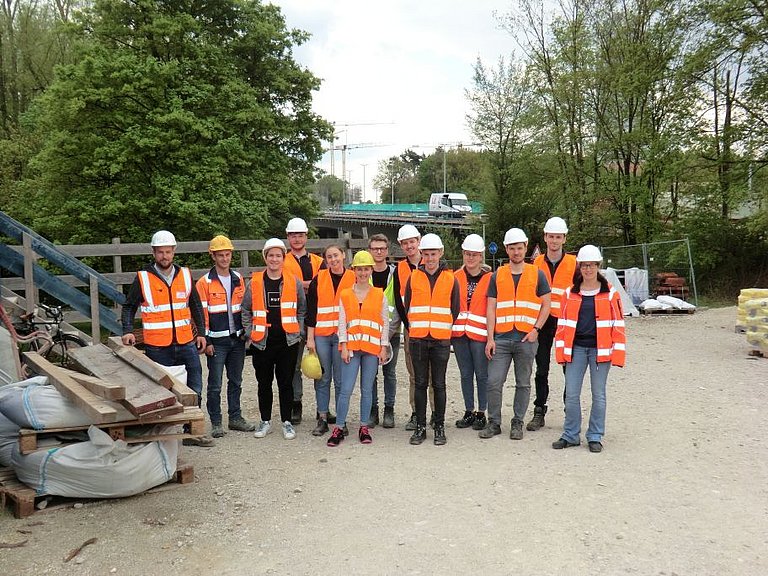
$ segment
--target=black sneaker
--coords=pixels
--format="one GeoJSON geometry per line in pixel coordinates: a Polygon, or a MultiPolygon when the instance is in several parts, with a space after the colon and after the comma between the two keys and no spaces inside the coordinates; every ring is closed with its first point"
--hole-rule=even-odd
{"type": "Polygon", "coordinates": [[[493,436],[501,434],[501,430],[500,425],[493,422],[489,421],[486,426],[483,430],[479,431],[478,436],[484,439],[492,438],[493,436]]]}
{"type": "Polygon", "coordinates": [[[395,426],[394,411],[394,407],[385,406],[384,411],[383,420],[382,424],[384,428],[394,428],[395,426]]]}
{"type": "Polygon", "coordinates": [[[417,429],[417,425],[416,414],[414,413],[413,412],[409,420],[406,424],[405,426],[405,430],[412,431],[417,429]]]}
{"type": "Polygon", "coordinates": [[[441,445],[445,445],[447,441],[445,433],[445,428],[443,424],[436,424],[434,431],[434,444],[439,446],[441,445]]]}
{"type": "Polygon", "coordinates": [[[411,436],[409,441],[411,445],[420,445],[426,438],[426,427],[417,425],[416,428],[411,436]]]}
{"type": "Polygon", "coordinates": [[[372,406],[371,412],[368,424],[368,427],[373,428],[380,424],[380,419],[379,408],[377,404],[376,406],[372,406]]]}
{"type": "Polygon", "coordinates": [[[338,427],[334,427],[333,431],[326,444],[330,447],[337,447],[344,439],[344,434],[342,429],[338,427]]]}
{"type": "Polygon", "coordinates": [[[318,418],[316,427],[313,429],[312,434],[314,436],[321,436],[328,432],[329,428],[327,420],[322,418],[318,418]]]}
{"type": "Polygon", "coordinates": [[[372,437],[367,426],[361,426],[359,430],[358,437],[359,435],[359,441],[363,444],[368,444],[372,443],[372,437]]]}
{"type": "Polygon", "coordinates": [[[570,442],[563,438],[561,438],[556,441],[552,443],[552,448],[558,450],[571,447],[579,446],[579,442],[574,443],[570,442]]]}
{"type": "Polygon", "coordinates": [[[589,451],[593,453],[598,453],[602,452],[603,446],[601,442],[597,441],[589,441],[588,443],[589,451]]]}
{"type": "Polygon", "coordinates": [[[473,430],[477,430],[478,431],[484,429],[487,424],[487,420],[486,416],[484,412],[476,412],[474,417],[474,421],[472,425],[473,430]]]}
{"type": "Polygon", "coordinates": [[[475,414],[471,411],[465,411],[463,417],[455,422],[456,427],[462,429],[471,427],[474,423],[475,419],[475,414]]]}

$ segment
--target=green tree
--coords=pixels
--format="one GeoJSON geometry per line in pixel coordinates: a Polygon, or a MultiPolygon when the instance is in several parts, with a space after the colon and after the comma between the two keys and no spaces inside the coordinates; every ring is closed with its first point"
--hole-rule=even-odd
{"type": "Polygon", "coordinates": [[[316,205],[310,193],[315,163],[321,155],[321,141],[331,138],[331,126],[311,111],[311,96],[320,81],[294,61],[291,49],[307,40],[305,32],[287,29],[279,8],[252,0],[191,1],[181,0],[96,0],[80,17],[74,30],[75,63],[59,67],[57,78],[40,101],[34,118],[46,137],[45,146],[33,162],[38,176],[26,185],[30,198],[27,215],[33,227],[51,238],[65,242],[96,242],[119,236],[130,241],[145,240],[151,230],[170,228],[182,239],[207,238],[213,230],[226,232],[233,237],[253,237],[283,233],[284,219],[292,215],[311,216],[316,205]]]}
{"type": "Polygon", "coordinates": [[[321,207],[337,207],[344,202],[344,195],[345,183],[340,179],[331,175],[324,175],[315,183],[313,188],[315,197],[321,207]]]}

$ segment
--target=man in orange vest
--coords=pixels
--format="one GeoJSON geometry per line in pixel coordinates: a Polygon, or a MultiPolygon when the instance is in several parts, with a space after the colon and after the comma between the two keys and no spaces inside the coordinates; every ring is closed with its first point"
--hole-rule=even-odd
{"type": "Polygon", "coordinates": [[[512,361],[514,362],[515,392],[510,430],[510,439],[523,439],[523,422],[530,400],[530,379],[537,346],[538,333],[550,312],[550,289],[544,273],[535,266],[524,262],[529,239],[520,228],[512,228],[506,232],[504,240],[505,248],[510,261],[495,272],[490,281],[487,292],[487,334],[486,355],[489,359],[488,374],[488,424],[479,433],[479,438],[490,438],[501,433],[501,417],[502,393],[512,361]]]}
{"type": "MultiPolygon", "coordinates": [[[[320,268],[324,266],[323,258],[318,255],[309,253],[306,248],[308,236],[308,226],[302,218],[297,217],[290,219],[286,227],[287,238],[290,249],[287,253],[284,262],[284,269],[300,280],[306,295],[310,282],[317,274],[320,268]]],[[[298,361],[293,378],[293,403],[291,421],[294,425],[301,423],[303,416],[303,381],[299,363],[298,361]]],[[[302,356],[305,342],[301,341],[297,352],[299,360],[302,356]]]]}
{"type": "MultiPolygon", "coordinates": [[[[122,309],[123,345],[134,346],[136,339],[133,329],[133,320],[137,310],[141,307],[143,334],[146,355],[155,362],[167,366],[185,365],[187,372],[187,385],[197,393],[199,407],[202,393],[202,370],[199,355],[206,347],[204,311],[189,270],[173,263],[177,243],[173,233],[161,229],[153,235],[151,240],[154,262],[140,271],[130,288],[122,309]]],[[[215,443],[209,436],[184,439],[183,444],[209,447],[215,443]]]]}
{"type": "Polygon", "coordinates": [[[214,263],[210,271],[198,280],[196,287],[202,303],[205,316],[206,336],[207,345],[205,351],[208,369],[207,392],[207,408],[211,422],[213,438],[222,437],[225,433],[222,423],[221,404],[221,392],[224,369],[226,368],[227,384],[228,429],[247,432],[254,431],[256,426],[242,417],[241,408],[242,375],[245,357],[245,343],[242,337],[241,305],[245,288],[241,275],[230,267],[234,248],[230,239],[223,235],[216,235],[209,244],[209,252],[214,263]]]}
{"type": "Polygon", "coordinates": [[[441,260],[444,250],[440,237],[434,234],[426,234],[421,239],[419,246],[423,262],[408,278],[403,301],[405,312],[403,323],[409,334],[410,353],[413,364],[415,384],[416,426],[410,439],[410,444],[419,446],[426,438],[426,412],[428,389],[431,383],[434,393],[434,445],[444,445],[446,441],[444,420],[446,403],[446,373],[450,352],[452,327],[459,315],[461,308],[459,284],[452,273],[441,260]]]}
{"type": "Polygon", "coordinates": [[[574,255],[566,254],[563,248],[568,230],[566,223],[561,217],[551,217],[544,226],[544,240],[547,247],[546,252],[535,259],[534,264],[543,271],[551,287],[551,304],[550,313],[538,336],[538,347],[536,358],[534,415],[525,428],[530,431],[536,431],[544,426],[549,392],[549,384],[548,379],[552,346],[557,326],[557,321],[560,316],[560,299],[566,288],[573,284],[576,270],[576,259],[574,255]]]}

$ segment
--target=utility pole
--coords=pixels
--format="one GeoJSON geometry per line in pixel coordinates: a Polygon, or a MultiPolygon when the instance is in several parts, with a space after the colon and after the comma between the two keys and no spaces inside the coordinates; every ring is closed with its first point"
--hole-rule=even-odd
{"type": "Polygon", "coordinates": [[[366,197],[366,168],[367,164],[363,163],[361,165],[363,169],[363,180],[362,195],[361,202],[365,203],[366,197]]]}

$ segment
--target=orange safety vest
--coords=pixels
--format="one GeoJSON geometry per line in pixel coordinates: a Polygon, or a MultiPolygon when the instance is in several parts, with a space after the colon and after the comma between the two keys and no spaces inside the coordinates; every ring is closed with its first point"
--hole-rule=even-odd
{"type": "Polygon", "coordinates": [[[487,341],[487,292],[492,273],[485,273],[479,280],[468,307],[466,303],[468,290],[467,274],[463,266],[455,274],[460,289],[461,309],[459,315],[453,325],[451,337],[455,338],[465,335],[470,339],[482,342],[487,341]]]}
{"type": "Polygon", "coordinates": [[[411,297],[407,313],[409,325],[409,338],[423,338],[429,336],[439,340],[450,339],[453,322],[451,307],[451,296],[454,283],[454,272],[444,269],[439,275],[432,291],[430,281],[426,273],[416,268],[410,276],[411,297]]]}
{"type": "Polygon", "coordinates": [[[538,277],[538,268],[531,264],[524,263],[522,274],[516,288],[509,263],[498,269],[496,276],[497,297],[495,333],[499,334],[509,332],[515,329],[521,332],[526,333],[531,331],[538,317],[542,301],[536,292],[538,277]]]}
{"type": "Polygon", "coordinates": [[[573,284],[573,279],[577,264],[575,256],[571,254],[564,254],[556,268],[554,278],[552,276],[548,265],[545,260],[545,254],[541,254],[535,259],[534,264],[545,273],[547,279],[551,289],[551,302],[550,315],[560,318],[560,299],[566,288],[573,284]]]}
{"type": "MultiPolygon", "coordinates": [[[[259,342],[266,336],[267,326],[267,308],[265,303],[264,284],[263,277],[266,271],[258,271],[253,273],[251,280],[252,323],[250,337],[253,342],[259,342]]],[[[299,333],[300,327],[297,316],[298,304],[298,297],[296,287],[296,277],[284,271],[282,278],[282,288],[280,297],[281,307],[281,324],[286,334],[294,334],[299,333]]]]}
{"type": "Polygon", "coordinates": [[[146,270],[138,271],[138,277],[143,298],[140,308],[143,327],[143,336],[145,344],[153,346],[168,346],[174,343],[174,335],[176,344],[186,344],[192,341],[194,337],[191,319],[191,311],[189,307],[189,298],[193,288],[191,274],[188,268],[182,266],[175,274],[170,287],[162,278],[146,270]]]}
{"type": "Polygon", "coordinates": [[[398,282],[399,280],[400,296],[401,300],[404,298],[406,285],[409,278],[412,272],[409,260],[406,258],[398,262],[397,268],[398,282]]]}
{"type": "MultiPolygon", "coordinates": [[[[303,281],[303,271],[297,259],[292,252],[288,251],[284,259],[284,270],[288,272],[297,278],[303,281]]],[[[312,279],[316,276],[323,262],[323,258],[315,254],[308,252],[312,268],[312,279]]]]}
{"type": "Polygon", "coordinates": [[[361,306],[352,288],[347,288],[341,292],[340,301],[344,309],[346,317],[347,345],[348,350],[357,350],[378,356],[381,350],[381,342],[383,326],[381,319],[383,296],[383,289],[371,287],[361,306]]]}
{"type": "Polygon", "coordinates": [[[317,276],[317,302],[316,321],[314,333],[319,336],[329,336],[335,334],[338,328],[339,303],[341,291],[352,286],[355,282],[355,275],[350,269],[345,271],[335,292],[330,270],[324,269],[319,272],[317,276]]]}
{"type": "MultiPolygon", "coordinates": [[[[623,367],[625,362],[626,346],[625,323],[620,294],[609,283],[609,292],[600,292],[595,297],[595,313],[597,328],[597,362],[610,362],[616,366],[623,367]]],[[[555,339],[555,353],[556,361],[561,364],[572,360],[572,348],[582,299],[581,294],[571,292],[570,286],[565,292],[562,298],[562,314],[559,319],[555,339]]]]}
{"type": "MultiPolygon", "coordinates": [[[[197,282],[196,287],[202,303],[205,318],[206,336],[212,338],[226,337],[230,335],[229,314],[227,303],[227,293],[214,268],[207,274],[200,278],[197,282]]],[[[230,305],[236,332],[242,331],[241,312],[241,305],[245,289],[241,275],[232,269],[231,274],[231,284],[232,292],[230,305]]]]}

